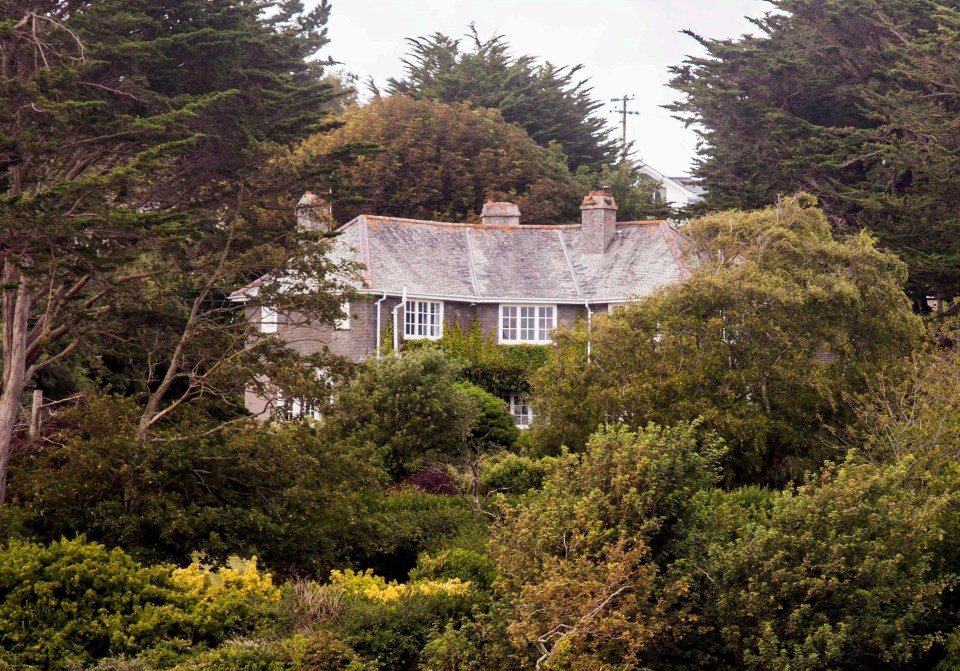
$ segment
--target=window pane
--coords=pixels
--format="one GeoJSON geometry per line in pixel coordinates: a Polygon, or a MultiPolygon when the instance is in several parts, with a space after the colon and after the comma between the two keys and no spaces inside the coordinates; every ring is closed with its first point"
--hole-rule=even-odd
{"type": "Polygon", "coordinates": [[[501,310],[502,316],[502,327],[501,340],[512,341],[517,340],[517,308],[514,306],[502,306],[501,310]]]}
{"type": "Polygon", "coordinates": [[[350,330],[350,303],[347,301],[341,304],[341,309],[344,314],[344,317],[336,319],[334,325],[335,329],[340,330],[350,330]]]}
{"type": "Polygon", "coordinates": [[[413,303],[408,301],[405,305],[404,310],[404,336],[411,336],[415,334],[415,308],[413,303]]]}
{"type": "Polygon", "coordinates": [[[524,306],[520,308],[520,341],[529,341],[536,340],[536,307],[524,306]]]}

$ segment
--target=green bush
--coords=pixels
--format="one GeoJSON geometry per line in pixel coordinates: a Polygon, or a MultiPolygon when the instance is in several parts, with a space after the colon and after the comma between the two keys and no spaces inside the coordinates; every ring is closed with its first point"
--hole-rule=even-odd
{"type": "Polygon", "coordinates": [[[504,454],[485,464],[480,476],[480,483],[484,491],[501,491],[507,494],[524,494],[531,490],[541,489],[544,479],[549,472],[556,459],[548,457],[537,459],[511,454],[504,454]]]}
{"type": "Polygon", "coordinates": [[[470,429],[470,440],[476,449],[486,450],[498,448],[509,448],[513,446],[520,434],[508,405],[505,401],[473,384],[468,382],[461,382],[456,386],[474,400],[479,412],[470,429]]]}
{"type": "Polygon", "coordinates": [[[382,449],[390,473],[397,482],[434,461],[445,461],[459,457],[465,452],[467,439],[479,411],[474,397],[457,384],[458,365],[438,350],[423,350],[377,360],[369,359],[360,369],[356,377],[338,393],[326,427],[339,439],[360,445],[369,444],[382,449]]]}
{"type": "Polygon", "coordinates": [[[357,653],[380,668],[392,671],[415,671],[423,649],[436,634],[450,624],[459,625],[468,619],[475,605],[481,602],[483,597],[476,590],[457,579],[437,581],[413,581],[405,583],[388,582],[369,572],[357,573],[336,571],[332,576],[333,585],[344,592],[344,606],[337,630],[357,653]]]}
{"type": "Polygon", "coordinates": [[[367,497],[380,495],[383,478],[376,449],[363,445],[335,442],[318,428],[299,423],[268,425],[253,422],[208,438],[143,443],[135,438],[133,423],[138,409],[131,400],[96,396],[68,415],[74,434],[59,445],[45,445],[12,464],[10,492],[16,506],[28,512],[18,520],[6,512],[1,523],[10,528],[29,526],[38,539],[50,540],[82,534],[109,547],[120,547],[143,563],[186,563],[194,550],[202,553],[206,561],[223,563],[229,555],[256,556],[280,573],[325,572],[345,562],[374,535],[366,522],[367,497]]]}
{"type": "Polygon", "coordinates": [[[427,494],[409,490],[395,491],[382,499],[380,509],[375,513],[380,543],[379,549],[368,557],[368,565],[378,573],[392,579],[404,579],[415,565],[419,555],[425,552],[434,553],[453,548],[463,548],[482,552],[487,540],[488,520],[475,514],[465,501],[457,497],[427,494]]]}
{"type": "Polygon", "coordinates": [[[496,569],[490,557],[482,553],[460,548],[456,548],[431,555],[427,553],[421,554],[415,568],[410,571],[410,581],[429,580],[442,580],[457,579],[469,583],[478,590],[488,590],[491,586],[496,577],[496,569]]]}
{"type": "Polygon", "coordinates": [[[204,653],[176,666],[173,671],[363,671],[367,668],[352,649],[344,642],[326,633],[321,633],[311,636],[297,635],[285,640],[265,639],[242,639],[230,642],[214,650],[204,653]]]}
{"type": "Polygon", "coordinates": [[[45,546],[12,540],[0,553],[0,659],[14,666],[34,666],[53,669],[63,668],[70,660],[85,662],[113,654],[132,654],[181,632],[189,601],[185,592],[174,583],[168,566],[143,567],[119,550],[107,551],[103,546],[78,540],[64,540],[45,546]]]}
{"type": "Polygon", "coordinates": [[[112,656],[135,655],[151,647],[172,644],[186,650],[191,645],[217,645],[230,636],[259,634],[271,628],[279,593],[268,576],[257,571],[254,564],[241,573],[228,570],[219,573],[215,585],[209,574],[195,566],[174,570],[169,566],[143,567],[120,550],[108,551],[101,545],[79,539],[54,542],[47,546],[11,540],[0,553],[0,661],[16,666],[62,669],[112,656]]]}

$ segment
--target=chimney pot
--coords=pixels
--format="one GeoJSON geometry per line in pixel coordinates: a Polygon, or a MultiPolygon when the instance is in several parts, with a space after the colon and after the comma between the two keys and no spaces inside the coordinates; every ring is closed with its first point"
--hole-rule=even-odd
{"type": "Polygon", "coordinates": [[[509,202],[495,202],[489,199],[483,206],[481,214],[481,220],[484,225],[516,227],[520,225],[520,212],[517,205],[509,202]]]}
{"type": "Polygon", "coordinates": [[[603,254],[612,240],[616,232],[616,221],[617,205],[608,187],[603,187],[596,191],[590,191],[581,204],[582,222],[582,249],[585,254],[603,254]]]}
{"type": "Polygon", "coordinates": [[[332,214],[332,207],[328,202],[314,194],[311,190],[306,190],[294,209],[298,225],[302,230],[328,232],[334,228],[334,222],[332,214]]]}

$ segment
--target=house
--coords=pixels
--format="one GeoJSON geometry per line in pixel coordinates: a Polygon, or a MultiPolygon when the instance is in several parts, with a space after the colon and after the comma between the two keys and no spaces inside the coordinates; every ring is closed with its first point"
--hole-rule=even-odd
{"type": "MultiPolygon", "coordinates": [[[[334,259],[360,262],[363,271],[356,289],[370,299],[346,306],[346,318],[334,324],[302,324],[257,303],[256,282],[230,295],[232,300],[244,303],[248,318],[266,332],[273,332],[306,355],[329,347],[330,351],[358,362],[381,353],[388,337],[398,346],[409,340],[443,338],[444,330],[456,321],[467,330],[478,320],[485,333],[504,345],[551,343],[551,331],[623,304],[688,276],[674,227],[663,221],[616,222],[616,201],[607,190],[591,191],[581,204],[582,222],[572,225],[520,225],[521,212],[514,203],[485,203],[479,224],[459,224],[362,215],[336,229],[334,259]]],[[[315,229],[327,218],[321,201],[308,192],[297,207],[299,226],[315,229]]],[[[519,393],[506,397],[520,427],[530,423],[530,407],[519,393]]],[[[276,403],[248,392],[246,405],[255,415],[267,415],[276,403]]]]}
{"type": "Polygon", "coordinates": [[[648,165],[644,164],[639,166],[639,171],[643,174],[659,183],[659,188],[654,194],[655,199],[672,207],[679,208],[687,206],[703,200],[705,190],[689,177],[669,177],[648,165]]]}

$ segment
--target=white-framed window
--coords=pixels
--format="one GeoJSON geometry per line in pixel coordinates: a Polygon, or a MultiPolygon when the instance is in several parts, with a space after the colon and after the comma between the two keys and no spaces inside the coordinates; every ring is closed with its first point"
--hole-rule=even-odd
{"type": "Polygon", "coordinates": [[[341,304],[340,308],[344,315],[344,317],[335,319],[334,328],[340,331],[349,330],[351,322],[350,305],[350,301],[346,301],[341,304]]]}
{"type": "Polygon", "coordinates": [[[546,344],[551,342],[550,333],[556,326],[556,306],[532,305],[500,305],[500,343],[518,343],[546,344]]]}
{"type": "Polygon", "coordinates": [[[528,429],[533,419],[533,413],[528,400],[525,395],[518,393],[511,393],[504,396],[503,398],[508,404],[516,426],[520,429],[528,429]]]}
{"type": "Polygon", "coordinates": [[[404,339],[429,339],[434,340],[442,337],[443,317],[443,302],[408,300],[404,307],[404,339]]]}
{"type": "Polygon", "coordinates": [[[276,333],[278,329],[278,315],[275,308],[268,306],[260,306],[259,310],[260,314],[259,327],[261,333],[276,333]]]}
{"type": "Polygon", "coordinates": [[[324,368],[318,368],[314,370],[317,379],[322,389],[318,397],[305,397],[289,398],[284,396],[278,388],[276,392],[276,416],[286,421],[290,421],[305,418],[310,418],[314,420],[321,420],[324,406],[328,406],[334,404],[334,381],[328,369],[324,368]]]}
{"type": "Polygon", "coordinates": [[[319,409],[313,400],[302,399],[280,399],[280,409],[282,418],[287,421],[291,421],[307,417],[318,421],[321,417],[319,409]]]}

